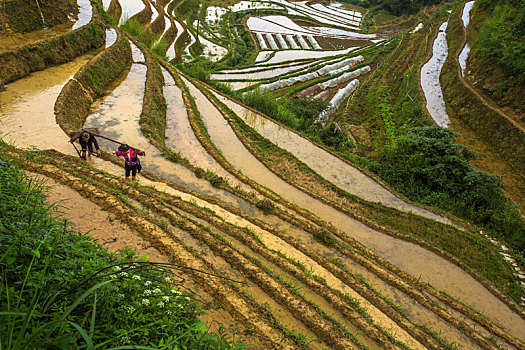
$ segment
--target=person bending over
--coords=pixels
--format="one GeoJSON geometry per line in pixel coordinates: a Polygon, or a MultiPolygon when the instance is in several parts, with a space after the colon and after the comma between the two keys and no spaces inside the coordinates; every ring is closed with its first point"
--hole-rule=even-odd
{"type": "Polygon", "coordinates": [[[81,158],[85,160],[86,160],[86,151],[89,151],[89,155],[93,154],[93,146],[94,144],[96,150],[97,156],[101,157],[101,154],[98,143],[96,139],[93,135],[88,132],[84,131],[82,131],[79,138],[79,142],[81,146],[81,158]]]}

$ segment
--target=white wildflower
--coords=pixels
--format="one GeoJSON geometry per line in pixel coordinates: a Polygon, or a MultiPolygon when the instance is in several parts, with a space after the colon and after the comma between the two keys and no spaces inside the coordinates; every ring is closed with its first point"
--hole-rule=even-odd
{"type": "Polygon", "coordinates": [[[109,278],[113,279],[116,279],[117,277],[117,276],[113,274],[109,276],[111,277],[109,278]]]}
{"type": "Polygon", "coordinates": [[[157,306],[160,306],[158,307],[163,308],[165,304],[163,301],[159,301],[157,304],[157,306]]]}
{"type": "Polygon", "coordinates": [[[185,299],[189,301],[191,299],[189,297],[185,297],[185,299]]]}
{"type": "Polygon", "coordinates": [[[150,304],[150,301],[147,299],[142,299],[141,304],[146,306],[150,304]]]}
{"type": "Polygon", "coordinates": [[[182,293],[174,289],[171,289],[171,293],[179,295],[182,293]]]}
{"type": "Polygon", "coordinates": [[[162,299],[167,302],[171,301],[170,300],[169,296],[163,296],[162,299]]]}
{"type": "Polygon", "coordinates": [[[141,277],[138,275],[133,275],[132,278],[137,280],[141,280],[141,277]]]}
{"type": "Polygon", "coordinates": [[[144,290],[144,295],[151,295],[152,291],[148,289],[144,290]]]}
{"type": "Polygon", "coordinates": [[[152,282],[151,281],[147,281],[143,284],[146,286],[152,285],[151,284],[152,282]]]}
{"type": "Polygon", "coordinates": [[[118,275],[126,277],[128,276],[128,273],[126,272],[122,272],[118,275]]]}
{"type": "Polygon", "coordinates": [[[153,290],[153,293],[156,294],[160,294],[161,292],[162,291],[158,288],[157,288],[153,290]]]}
{"type": "Polygon", "coordinates": [[[168,309],[167,314],[169,317],[172,313],[172,311],[170,310],[169,311],[168,309]]]}
{"type": "Polygon", "coordinates": [[[165,278],[166,283],[167,282],[171,282],[171,276],[170,278],[169,276],[165,278]]]}
{"type": "Polygon", "coordinates": [[[120,271],[121,269],[121,267],[119,266],[115,266],[114,269],[116,271],[120,271]]]}

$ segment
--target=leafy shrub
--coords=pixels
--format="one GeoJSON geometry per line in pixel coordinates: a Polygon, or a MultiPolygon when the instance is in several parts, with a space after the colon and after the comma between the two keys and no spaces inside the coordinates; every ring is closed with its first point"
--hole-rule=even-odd
{"type": "Polygon", "coordinates": [[[519,249],[525,249],[525,223],[520,216],[517,208],[510,204],[503,194],[500,176],[473,169],[468,162],[476,157],[475,153],[465,146],[455,143],[456,134],[449,129],[438,127],[421,127],[411,129],[407,135],[400,137],[384,148],[376,161],[370,163],[369,168],[396,189],[413,200],[442,208],[485,227],[501,237],[505,237],[519,249]]]}
{"type": "Polygon", "coordinates": [[[197,318],[202,312],[191,293],[179,291],[179,282],[170,279],[169,271],[161,265],[136,259],[135,253],[128,248],[117,254],[110,254],[88,236],[79,234],[68,229],[67,223],[52,216],[51,207],[44,203],[45,185],[29,178],[14,165],[13,161],[0,158],[0,209],[3,214],[0,229],[0,341],[3,349],[57,349],[93,347],[113,348],[119,346],[149,349],[163,347],[167,349],[227,349],[244,346],[206,331],[206,326],[197,318]]]}
{"type": "Polygon", "coordinates": [[[192,77],[207,83],[210,81],[210,69],[203,63],[206,60],[200,59],[194,62],[190,62],[179,65],[179,68],[185,73],[192,77]]]}
{"type": "Polygon", "coordinates": [[[326,246],[331,247],[336,243],[336,239],[335,238],[330,232],[323,228],[319,228],[314,229],[313,235],[314,239],[319,242],[325,245],[326,246]]]}
{"type": "Polygon", "coordinates": [[[282,103],[269,94],[261,94],[257,90],[249,93],[243,94],[241,98],[242,102],[253,108],[254,108],[265,114],[271,118],[276,120],[292,128],[296,129],[302,124],[298,117],[282,103]]]}
{"type": "Polygon", "coordinates": [[[520,83],[525,82],[525,44],[522,39],[525,37],[525,6],[514,0],[506,2],[498,1],[484,1],[480,3],[481,7],[489,9],[492,13],[481,23],[481,28],[477,42],[473,45],[473,50],[478,50],[491,61],[496,64],[501,66],[501,70],[507,74],[515,76],[520,83]]]}
{"type": "Polygon", "coordinates": [[[265,198],[261,200],[260,200],[256,203],[256,207],[266,213],[268,213],[272,212],[275,208],[275,204],[270,199],[265,198]]]}

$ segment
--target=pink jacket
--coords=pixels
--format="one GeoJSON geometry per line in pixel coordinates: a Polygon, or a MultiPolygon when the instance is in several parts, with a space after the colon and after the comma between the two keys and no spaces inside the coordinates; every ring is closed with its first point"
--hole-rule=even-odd
{"type": "Polygon", "coordinates": [[[140,164],[140,160],[138,159],[138,155],[142,155],[146,154],[142,151],[131,148],[130,149],[128,153],[124,152],[118,150],[115,152],[117,156],[123,156],[125,160],[125,164],[128,165],[133,165],[140,164]]]}

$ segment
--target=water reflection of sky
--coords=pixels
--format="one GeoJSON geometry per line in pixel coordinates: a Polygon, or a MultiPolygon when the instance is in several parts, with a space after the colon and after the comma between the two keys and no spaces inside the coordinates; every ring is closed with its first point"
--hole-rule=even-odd
{"type": "Polygon", "coordinates": [[[108,48],[112,46],[116,41],[117,37],[117,33],[115,29],[114,28],[110,28],[106,30],[106,42],[105,47],[108,48]]]}
{"type": "Polygon", "coordinates": [[[120,0],[120,4],[122,8],[122,15],[118,25],[122,25],[125,19],[126,20],[132,17],[138,13],[145,9],[145,5],[142,0],[120,0]]]}
{"type": "MultiPolygon", "coordinates": [[[[468,43],[465,43],[465,45],[460,54],[458,58],[459,63],[461,68],[461,72],[463,76],[465,72],[467,59],[470,51],[470,47],[468,43]]],[[[470,1],[465,4],[463,11],[462,18],[462,20],[466,31],[470,20],[470,12],[475,2],[476,1],[470,1]]]]}
{"type": "MultiPolygon", "coordinates": [[[[355,47],[342,50],[322,51],[300,50],[284,50],[276,52],[274,56],[269,59],[264,61],[265,64],[270,63],[274,63],[297,60],[302,59],[308,59],[321,58],[344,54],[346,54],[356,49],[355,47]]],[[[258,55],[255,62],[261,62],[268,55],[268,52],[262,51],[258,55]]],[[[270,54],[273,52],[269,52],[270,54]]]]}
{"type": "Polygon", "coordinates": [[[433,55],[429,61],[421,68],[421,84],[425,97],[427,110],[434,121],[440,126],[447,127],[450,122],[446,109],[442,91],[439,80],[441,71],[448,54],[448,47],[446,39],[446,30],[448,23],[448,21],[442,24],[439,29],[439,32],[433,44],[433,55]]]}
{"type": "Polygon", "coordinates": [[[73,24],[72,29],[73,30],[80,28],[84,26],[90,22],[92,17],[92,9],[91,2],[88,0],[77,0],[77,5],[78,3],[79,9],[78,20],[73,24]]]}
{"type": "Polygon", "coordinates": [[[184,32],[184,28],[175,18],[175,24],[177,32],[176,36],[174,40],[169,47],[166,53],[166,54],[170,61],[176,57],[175,46],[176,43],[181,34],[184,32]]]}

